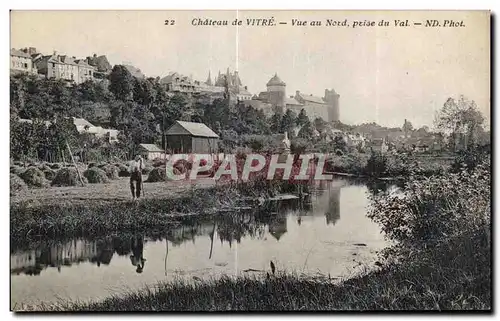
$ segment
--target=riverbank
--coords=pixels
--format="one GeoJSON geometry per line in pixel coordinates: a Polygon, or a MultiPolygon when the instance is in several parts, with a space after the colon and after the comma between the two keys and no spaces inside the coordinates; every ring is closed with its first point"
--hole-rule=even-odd
{"type": "Polygon", "coordinates": [[[31,199],[23,202],[11,203],[10,216],[11,243],[23,242],[31,238],[40,237],[58,238],[73,237],[95,236],[118,231],[147,231],[151,232],[167,230],[185,217],[195,214],[200,216],[212,214],[225,205],[229,206],[233,203],[230,196],[236,192],[230,189],[212,186],[203,188],[193,188],[178,189],[177,191],[168,193],[168,197],[158,197],[152,196],[136,201],[128,199],[103,199],[95,198],[87,199],[83,198],[78,202],[73,202],[72,198],[62,199],[58,202],[46,199],[35,203],[31,199]]]}
{"type": "MultiPolygon", "coordinates": [[[[35,197],[18,197],[11,202],[10,221],[11,244],[29,243],[31,239],[44,238],[59,239],[81,237],[93,237],[112,233],[129,231],[154,235],[168,230],[193,216],[203,216],[220,214],[229,215],[233,212],[256,209],[256,203],[268,200],[282,192],[291,193],[297,190],[298,185],[289,184],[285,181],[267,181],[266,180],[235,184],[228,182],[193,184],[186,182],[167,182],[145,184],[147,191],[146,197],[134,202],[125,196],[117,197],[119,193],[111,189],[109,194],[92,186],[49,189],[42,189],[32,192],[35,197]],[[63,194],[61,198],[56,198],[59,193],[63,194]],[[68,190],[67,194],[60,190],[68,190]]],[[[109,190],[109,186],[101,184],[101,189],[109,190]]]]}
{"type": "Polygon", "coordinates": [[[488,311],[491,307],[491,278],[489,245],[485,233],[479,233],[465,234],[458,238],[442,243],[430,250],[416,253],[399,263],[395,263],[341,282],[326,277],[320,279],[277,271],[275,276],[270,270],[258,277],[224,277],[207,281],[196,280],[190,281],[177,281],[170,283],[160,283],[155,287],[133,292],[121,297],[112,297],[98,302],[68,303],[30,307],[25,310],[64,311],[255,311],[272,311],[381,310],[479,310],[488,311]]]}

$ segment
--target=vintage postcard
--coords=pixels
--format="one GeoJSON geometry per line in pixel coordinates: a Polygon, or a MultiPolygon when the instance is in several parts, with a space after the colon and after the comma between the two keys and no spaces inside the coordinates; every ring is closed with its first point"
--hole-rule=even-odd
{"type": "Polygon", "coordinates": [[[12,10],[10,14],[10,305],[12,311],[423,311],[474,310],[491,311],[491,138],[490,11],[359,11],[293,10],[49,11],[12,10]]]}

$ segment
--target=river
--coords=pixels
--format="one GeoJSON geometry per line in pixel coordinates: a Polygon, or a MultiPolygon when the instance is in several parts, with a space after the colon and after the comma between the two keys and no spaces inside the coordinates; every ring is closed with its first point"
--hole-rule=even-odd
{"type": "Polygon", "coordinates": [[[199,283],[201,279],[227,275],[232,276],[271,273],[271,260],[278,271],[287,271],[314,276],[320,275],[339,279],[348,278],[364,269],[373,267],[377,252],[387,246],[379,227],[366,216],[369,200],[368,195],[374,191],[366,185],[341,179],[319,185],[307,204],[291,200],[273,204],[260,214],[220,215],[214,218],[194,219],[172,230],[161,238],[152,238],[142,235],[114,235],[92,240],[76,239],[59,242],[47,240],[30,249],[16,250],[11,251],[11,304],[13,309],[26,304],[52,303],[59,301],[79,301],[96,300],[152,285],[159,281],[169,281],[182,278],[199,283]]]}

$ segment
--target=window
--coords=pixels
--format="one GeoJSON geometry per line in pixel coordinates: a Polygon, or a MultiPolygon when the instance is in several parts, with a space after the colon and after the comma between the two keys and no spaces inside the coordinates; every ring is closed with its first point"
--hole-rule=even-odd
{"type": "Polygon", "coordinates": [[[26,63],[24,63],[24,68],[27,69],[28,69],[28,64],[26,63]]]}
{"type": "Polygon", "coordinates": [[[92,71],[89,70],[89,76],[92,76],[92,71]]]}

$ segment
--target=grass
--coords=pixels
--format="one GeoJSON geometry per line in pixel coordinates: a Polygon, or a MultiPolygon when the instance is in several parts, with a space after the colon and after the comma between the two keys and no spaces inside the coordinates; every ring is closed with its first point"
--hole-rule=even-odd
{"type": "Polygon", "coordinates": [[[210,187],[200,188],[194,187],[166,197],[156,197],[144,198],[137,202],[129,200],[97,199],[74,203],[61,201],[57,202],[52,201],[34,205],[30,202],[23,202],[11,203],[10,220],[11,243],[16,247],[22,247],[41,238],[62,239],[80,237],[95,237],[117,232],[138,232],[150,235],[162,234],[192,216],[198,217],[219,214],[221,209],[225,209],[225,215],[231,215],[227,211],[231,212],[238,209],[242,202],[252,202],[244,199],[248,197],[253,198],[263,192],[279,189],[281,185],[261,185],[256,189],[256,185],[241,184],[239,185],[218,185],[210,187]]]}
{"type": "Polygon", "coordinates": [[[18,243],[37,236],[50,237],[64,237],[97,236],[116,231],[158,231],[165,230],[177,222],[176,218],[195,213],[199,215],[212,214],[221,206],[221,197],[213,196],[224,191],[219,188],[193,190],[181,196],[170,198],[152,198],[144,199],[138,202],[126,201],[109,202],[105,201],[97,201],[77,204],[57,203],[33,207],[22,204],[11,205],[10,222],[11,242],[18,243]]]}
{"type": "Polygon", "coordinates": [[[291,273],[279,273],[262,277],[249,276],[234,278],[225,276],[220,278],[203,281],[178,280],[168,283],[160,283],[156,286],[95,302],[69,302],[60,304],[26,307],[27,310],[65,311],[271,311],[392,310],[491,310],[491,278],[489,246],[485,233],[477,233],[473,235],[464,235],[460,238],[441,244],[431,250],[417,253],[397,264],[391,264],[380,269],[340,282],[325,278],[320,280],[291,273]]]}

